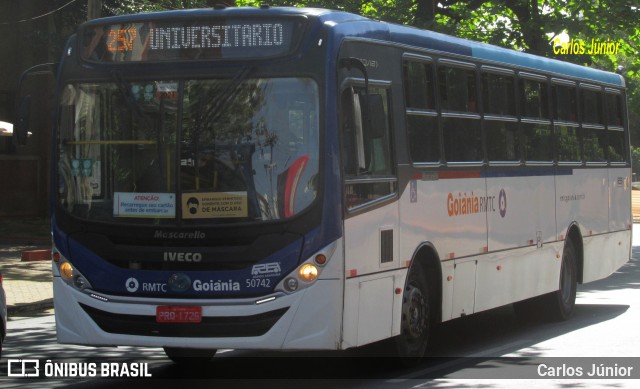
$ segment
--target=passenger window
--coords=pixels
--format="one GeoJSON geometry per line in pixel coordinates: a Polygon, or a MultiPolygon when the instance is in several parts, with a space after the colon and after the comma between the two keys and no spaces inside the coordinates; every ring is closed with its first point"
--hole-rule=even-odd
{"type": "Polygon", "coordinates": [[[580,150],[580,145],[578,135],[578,127],[563,125],[555,125],[558,150],[558,160],[562,162],[581,162],[582,160],[580,150]]]}
{"type": "Polygon", "coordinates": [[[585,160],[588,162],[606,162],[606,149],[607,145],[606,132],[604,129],[587,128],[582,129],[583,144],[585,160]]]}
{"type": "Polygon", "coordinates": [[[520,90],[522,110],[522,116],[530,118],[545,119],[549,119],[548,110],[548,103],[547,88],[546,84],[538,81],[526,79],[520,79],[520,90]]]}
{"type": "Polygon", "coordinates": [[[557,120],[569,122],[577,122],[576,88],[572,86],[555,84],[553,85],[554,107],[554,118],[557,120]]]}
{"type": "Polygon", "coordinates": [[[488,73],[482,74],[483,86],[483,91],[484,111],[485,115],[500,115],[515,116],[516,112],[515,101],[514,80],[511,76],[488,73]]]}
{"type": "Polygon", "coordinates": [[[619,130],[612,130],[608,131],[609,135],[609,156],[610,162],[626,162],[627,154],[625,150],[627,150],[624,134],[624,132],[619,130]]]}
{"type": "Polygon", "coordinates": [[[410,158],[414,163],[440,162],[440,145],[437,115],[435,111],[435,103],[433,73],[433,67],[431,63],[413,60],[404,60],[403,65],[403,80],[406,109],[406,123],[410,158]]]}
{"type": "Polygon", "coordinates": [[[621,95],[617,94],[608,93],[604,96],[606,96],[607,120],[607,124],[610,126],[623,126],[622,113],[622,99],[621,95]]]}
{"type": "Polygon", "coordinates": [[[582,89],[581,93],[582,101],[582,114],[583,118],[582,122],[590,124],[604,124],[602,118],[602,96],[600,92],[594,90],[586,89],[582,89]]]}
{"type": "Polygon", "coordinates": [[[403,80],[404,86],[406,107],[416,109],[435,109],[434,89],[433,80],[432,65],[429,63],[405,60],[403,63],[403,80]]]}
{"type": "Polygon", "coordinates": [[[445,66],[438,67],[438,74],[440,101],[441,107],[443,111],[456,112],[465,112],[478,113],[477,101],[476,72],[469,69],[445,66]]]}
{"type": "Polygon", "coordinates": [[[532,123],[522,122],[521,125],[523,130],[524,142],[524,157],[525,161],[534,162],[549,162],[553,160],[552,150],[552,138],[551,125],[546,123],[532,123]]]}
{"type": "Polygon", "coordinates": [[[412,114],[407,114],[407,126],[409,149],[411,160],[414,162],[440,162],[440,147],[438,125],[437,116],[418,115],[412,114]]]}
{"type": "Polygon", "coordinates": [[[453,117],[442,117],[442,124],[443,128],[445,159],[449,162],[477,162],[483,160],[482,142],[480,120],[476,119],[453,117]]]}
{"type": "Polygon", "coordinates": [[[510,162],[519,161],[520,157],[519,144],[518,122],[509,121],[489,120],[485,120],[486,139],[487,151],[489,161],[506,161],[510,162]]]}

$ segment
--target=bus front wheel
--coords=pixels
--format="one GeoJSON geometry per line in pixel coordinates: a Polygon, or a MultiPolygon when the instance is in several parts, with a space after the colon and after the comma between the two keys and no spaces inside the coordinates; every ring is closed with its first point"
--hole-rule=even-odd
{"type": "Polygon", "coordinates": [[[191,364],[204,363],[208,362],[213,358],[217,351],[216,349],[200,349],[190,348],[168,347],[163,347],[164,351],[168,358],[172,360],[174,363],[181,364],[191,364]]]}
{"type": "Polygon", "coordinates": [[[420,263],[416,263],[411,269],[406,284],[403,296],[401,327],[401,334],[395,338],[396,347],[398,356],[411,360],[416,360],[421,358],[425,353],[429,337],[431,316],[429,294],[428,287],[425,274],[420,263]]]}

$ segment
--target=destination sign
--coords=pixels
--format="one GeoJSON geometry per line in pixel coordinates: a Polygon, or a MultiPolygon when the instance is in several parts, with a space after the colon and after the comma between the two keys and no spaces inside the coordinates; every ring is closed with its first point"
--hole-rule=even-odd
{"type": "Polygon", "coordinates": [[[154,62],[223,59],[238,59],[267,58],[285,55],[293,49],[299,35],[294,33],[302,28],[303,19],[289,18],[282,20],[259,19],[239,20],[228,20],[212,19],[183,22],[145,22],[86,26],[81,33],[82,57],[86,61],[115,63],[120,62],[154,62]]]}

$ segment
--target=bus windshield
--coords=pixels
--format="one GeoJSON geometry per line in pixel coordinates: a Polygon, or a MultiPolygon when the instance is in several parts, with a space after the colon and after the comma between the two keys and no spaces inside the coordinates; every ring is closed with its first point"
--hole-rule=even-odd
{"type": "Polygon", "coordinates": [[[162,225],[249,222],[279,220],[292,217],[311,205],[316,197],[319,149],[318,88],[313,80],[305,78],[247,78],[248,71],[243,71],[230,79],[128,81],[116,75],[111,82],[67,84],[62,92],[60,111],[58,159],[58,204],[73,216],[92,221],[162,225]]]}

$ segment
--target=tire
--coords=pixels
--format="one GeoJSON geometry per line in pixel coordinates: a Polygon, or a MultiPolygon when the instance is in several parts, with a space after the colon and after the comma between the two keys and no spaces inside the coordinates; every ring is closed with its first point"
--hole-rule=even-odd
{"type": "Polygon", "coordinates": [[[559,280],[559,287],[557,291],[536,297],[514,303],[513,307],[516,314],[524,323],[544,320],[563,321],[568,319],[572,314],[575,304],[577,285],[577,264],[575,250],[574,246],[571,240],[567,239],[564,247],[559,280]]]}
{"type": "Polygon", "coordinates": [[[577,289],[577,264],[575,250],[571,239],[566,239],[565,246],[563,253],[558,290],[546,296],[550,308],[549,313],[551,319],[562,321],[567,320],[572,314],[574,309],[577,289]]]}
{"type": "Polygon", "coordinates": [[[162,348],[167,356],[167,357],[177,364],[184,365],[188,364],[193,365],[200,364],[204,364],[208,362],[213,358],[217,351],[216,349],[199,349],[189,348],[167,347],[162,348]]]}
{"type": "Polygon", "coordinates": [[[407,279],[403,296],[401,327],[401,334],[395,338],[396,356],[404,358],[404,364],[411,364],[418,361],[424,356],[427,348],[431,326],[432,317],[430,295],[426,276],[420,263],[416,263],[411,269],[407,279]]]}

